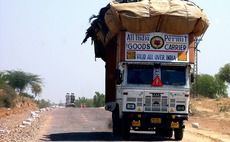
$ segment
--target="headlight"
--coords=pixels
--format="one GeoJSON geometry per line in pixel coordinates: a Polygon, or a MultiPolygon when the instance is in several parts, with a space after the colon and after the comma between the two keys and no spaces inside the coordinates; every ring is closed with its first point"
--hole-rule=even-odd
{"type": "Polygon", "coordinates": [[[126,106],[127,109],[134,110],[135,108],[135,104],[133,103],[127,103],[126,106]]]}
{"type": "Polygon", "coordinates": [[[177,111],[185,111],[185,105],[177,105],[176,108],[177,111]]]}

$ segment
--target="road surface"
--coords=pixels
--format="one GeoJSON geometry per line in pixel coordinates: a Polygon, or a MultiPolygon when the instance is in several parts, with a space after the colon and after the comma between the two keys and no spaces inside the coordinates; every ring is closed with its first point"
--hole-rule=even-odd
{"type": "MultiPolygon", "coordinates": [[[[117,137],[112,134],[111,123],[111,112],[106,111],[102,108],[63,108],[61,109],[57,109],[48,113],[47,116],[49,118],[46,123],[48,123],[46,128],[44,128],[42,136],[36,142],[51,141],[108,141],[124,141],[119,137],[117,137]]],[[[154,132],[139,132],[131,131],[130,140],[128,141],[176,141],[172,138],[165,138],[154,135],[154,132]]],[[[215,141],[217,140],[201,135],[189,130],[185,130],[183,142],[196,142],[200,141],[205,142],[215,141]]]]}

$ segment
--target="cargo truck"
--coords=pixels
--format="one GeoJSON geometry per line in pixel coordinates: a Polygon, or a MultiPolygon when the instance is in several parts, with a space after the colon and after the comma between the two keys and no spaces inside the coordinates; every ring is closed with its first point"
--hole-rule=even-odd
{"type": "Polygon", "coordinates": [[[184,120],[188,120],[189,100],[191,83],[193,80],[192,68],[194,63],[194,39],[193,35],[186,34],[184,35],[174,35],[157,32],[141,34],[129,33],[131,32],[120,32],[117,36],[117,44],[111,44],[106,53],[106,103],[106,110],[112,111],[113,131],[114,135],[120,135],[126,140],[129,136],[130,130],[139,131],[155,131],[157,135],[169,137],[172,137],[174,131],[175,139],[180,140],[183,138],[183,131],[185,127],[184,120]]]}
{"type": "Polygon", "coordinates": [[[71,93],[67,93],[66,96],[66,101],[65,106],[68,107],[75,107],[75,97],[74,93],[69,94],[71,93]]]}
{"type": "Polygon", "coordinates": [[[195,54],[196,46],[194,40],[203,36],[209,24],[208,19],[201,9],[191,2],[176,0],[144,0],[140,1],[122,1],[112,2],[108,5],[100,10],[99,14],[87,30],[83,43],[87,41],[87,38],[91,37],[94,43],[95,57],[100,58],[105,62],[105,100],[106,104],[105,109],[112,112],[113,134],[128,140],[131,131],[155,131],[156,134],[165,137],[170,137],[174,136],[177,141],[183,139],[183,134],[185,126],[183,121],[188,120],[190,90],[191,84],[194,80],[194,72],[195,54]]]}

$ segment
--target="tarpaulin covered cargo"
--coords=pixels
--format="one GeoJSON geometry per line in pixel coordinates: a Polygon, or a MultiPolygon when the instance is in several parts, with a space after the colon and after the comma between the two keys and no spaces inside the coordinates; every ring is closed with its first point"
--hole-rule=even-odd
{"type": "Polygon", "coordinates": [[[99,12],[99,15],[95,16],[96,19],[92,22],[90,27],[87,30],[85,40],[84,38],[83,43],[86,42],[90,36],[94,42],[95,50],[96,57],[101,57],[102,51],[104,52],[103,48],[121,31],[128,31],[132,33],[143,33],[160,32],[170,34],[192,34],[196,37],[203,35],[206,31],[209,25],[209,21],[204,11],[195,4],[193,2],[180,0],[144,0],[137,2],[125,2],[120,3],[115,1],[110,2],[107,6],[102,8],[99,12]]]}
{"type": "Polygon", "coordinates": [[[110,8],[105,14],[105,21],[112,35],[116,35],[120,30],[126,30],[133,33],[141,33],[158,32],[162,32],[172,34],[188,34],[192,33],[195,36],[199,36],[203,34],[209,26],[209,22],[207,17],[205,13],[197,6],[193,2],[177,0],[141,0],[143,1],[132,3],[119,3],[115,1],[110,3],[110,8]]]}

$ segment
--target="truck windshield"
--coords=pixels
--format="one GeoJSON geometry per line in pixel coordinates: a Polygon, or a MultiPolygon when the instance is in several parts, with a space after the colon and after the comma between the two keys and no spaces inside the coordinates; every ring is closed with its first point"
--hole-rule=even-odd
{"type": "Polygon", "coordinates": [[[151,84],[151,83],[153,79],[153,66],[149,65],[130,65],[128,66],[128,70],[127,83],[130,84],[151,84]]]}
{"type": "Polygon", "coordinates": [[[186,83],[186,76],[185,72],[186,68],[185,67],[175,66],[177,67],[173,66],[162,66],[161,69],[161,80],[164,85],[185,85],[186,83]]]}
{"type": "MultiPolygon", "coordinates": [[[[130,84],[150,84],[153,82],[154,78],[154,66],[152,65],[138,65],[130,64],[128,66],[127,83],[130,84]]],[[[186,68],[182,66],[161,66],[160,69],[161,74],[160,78],[164,86],[165,85],[185,85],[186,83],[186,68]]]]}

